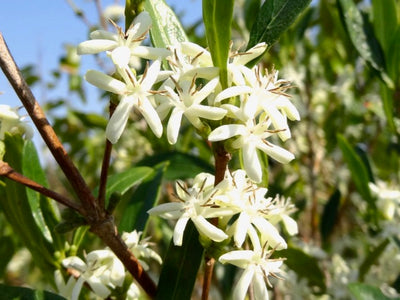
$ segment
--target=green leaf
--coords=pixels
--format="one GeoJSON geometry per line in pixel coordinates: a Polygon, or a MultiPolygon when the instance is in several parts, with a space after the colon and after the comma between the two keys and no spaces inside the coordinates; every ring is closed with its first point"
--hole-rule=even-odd
{"type": "Polygon", "coordinates": [[[397,30],[394,34],[394,38],[391,45],[390,46],[387,55],[387,61],[388,71],[392,79],[395,80],[396,86],[399,87],[400,85],[400,26],[397,26],[397,30]]]}
{"type": "Polygon", "coordinates": [[[163,260],[163,267],[161,271],[156,298],[162,300],[187,299],[191,299],[192,291],[203,254],[203,248],[199,241],[199,235],[195,227],[191,221],[189,221],[185,229],[182,246],[174,246],[172,239],[166,255],[166,256],[163,260]]]}
{"type": "Polygon", "coordinates": [[[359,274],[359,281],[363,281],[365,276],[373,265],[378,262],[379,259],[381,255],[384,251],[387,246],[390,242],[389,238],[384,239],[379,245],[372,249],[364,260],[360,267],[359,274]]]}
{"type": "MultiPolygon", "coordinates": [[[[122,195],[128,191],[132,187],[141,183],[143,179],[150,175],[153,171],[153,169],[148,167],[134,167],[126,171],[110,176],[107,181],[106,198],[106,208],[108,205],[108,201],[112,193],[117,193],[122,195]]],[[[98,189],[95,189],[94,193],[97,194],[98,189]]]]}
{"type": "Polygon", "coordinates": [[[223,89],[228,87],[228,76],[227,67],[231,37],[231,27],[233,12],[234,0],[221,0],[217,1],[213,0],[202,0],[203,15],[203,19],[205,27],[205,32],[209,49],[211,54],[214,66],[219,67],[220,75],[220,81],[223,89]]]}
{"type": "MultiPolygon", "coordinates": [[[[36,265],[42,270],[42,274],[49,280],[53,280],[53,274],[54,270],[58,265],[58,261],[54,256],[55,248],[53,244],[48,241],[34,219],[28,199],[26,189],[20,184],[5,178],[4,183],[0,185],[0,205],[5,216],[19,240],[28,248],[32,255],[36,265]]],[[[11,165],[17,172],[22,172],[22,153],[24,146],[24,142],[21,136],[17,135],[13,136],[6,134],[4,141],[6,148],[6,152],[3,159],[11,165]]]]}
{"type": "Polygon", "coordinates": [[[286,259],[284,263],[291,269],[296,272],[299,277],[307,279],[310,287],[315,287],[319,288],[318,292],[323,292],[327,289],[324,280],[324,275],[322,271],[318,265],[317,259],[307,254],[299,249],[293,248],[289,248],[280,251],[275,254],[279,257],[285,257],[286,259]]]}
{"type": "Polygon", "coordinates": [[[324,207],[324,209],[321,217],[320,226],[320,230],[322,239],[325,244],[333,231],[337,219],[340,203],[341,194],[339,189],[336,189],[332,195],[330,197],[327,203],[324,207]]]}
{"type": "MultiPolygon", "coordinates": [[[[309,4],[312,0],[298,0],[294,1],[288,0],[266,0],[262,6],[250,33],[250,39],[247,46],[248,50],[257,44],[263,42],[267,44],[269,48],[277,41],[282,33],[285,32],[296,19],[309,4]]],[[[247,65],[250,67],[256,64],[257,60],[254,60],[247,65]]]]}
{"type": "Polygon", "coordinates": [[[145,231],[145,226],[149,216],[147,212],[150,208],[152,208],[157,201],[159,197],[162,184],[162,180],[168,164],[166,163],[161,163],[160,165],[156,166],[154,172],[145,179],[144,180],[129,199],[129,203],[123,209],[124,212],[119,225],[119,231],[131,232],[135,229],[139,231],[145,231]]]}
{"type": "Polygon", "coordinates": [[[2,300],[16,300],[14,299],[23,300],[65,300],[65,298],[47,291],[34,290],[32,289],[21,287],[8,286],[0,283],[0,294],[2,300]]]}
{"type": "Polygon", "coordinates": [[[167,180],[173,180],[182,179],[193,178],[199,173],[203,172],[214,173],[214,167],[209,163],[201,159],[196,156],[176,151],[158,154],[153,156],[147,157],[138,163],[138,165],[143,165],[154,166],[162,162],[169,162],[166,172],[164,176],[167,180]]]}
{"type": "Polygon", "coordinates": [[[0,278],[3,278],[4,273],[6,268],[14,253],[15,248],[13,240],[10,236],[3,236],[1,237],[0,238],[0,258],[1,256],[0,263],[0,278]]]}
{"type": "Polygon", "coordinates": [[[358,191],[363,198],[363,199],[367,201],[371,207],[375,207],[374,201],[371,195],[368,183],[370,180],[369,176],[368,171],[361,158],[357,154],[343,135],[338,134],[337,136],[338,144],[342,152],[344,160],[345,160],[351,173],[352,178],[358,191]]]}
{"type": "Polygon", "coordinates": [[[372,26],[365,16],[364,17],[358,9],[353,0],[338,0],[338,4],[340,13],[350,38],[354,46],[357,50],[362,58],[370,64],[378,73],[380,77],[390,88],[394,87],[393,81],[389,77],[385,70],[385,66],[384,57],[381,46],[378,41],[372,29],[372,26]]]}
{"type": "Polygon", "coordinates": [[[348,287],[349,289],[351,294],[358,300],[399,300],[400,298],[398,297],[395,298],[391,297],[390,298],[384,295],[381,290],[377,287],[362,283],[350,283],[348,287]]]}
{"type": "Polygon", "coordinates": [[[181,24],[174,13],[164,0],[146,0],[145,3],[145,9],[150,15],[152,19],[152,26],[150,30],[150,34],[152,43],[154,47],[164,48],[171,45],[174,45],[180,42],[187,41],[186,34],[181,24]]]}
{"type": "Polygon", "coordinates": [[[381,45],[384,52],[387,56],[389,48],[392,42],[395,37],[395,31],[397,28],[397,19],[396,0],[372,0],[373,25],[375,34],[381,45]]]}
{"type": "MultiPolygon", "coordinates": [[[[30,208],[34,219],[38,227],[41,231],[44,237],[51,243],[53,243],[54,226],[60,221],[57,217],[59,213],[57,207],[52,205],[49,199],[46,198],[39,193],[30,189],[26,189],[26,193],[28,198],[30,208]],[[52,227],[50,229],[46,222],[46,218],[52,227]],[[42,207],[44,207],[46,216],[43,215],[42,207]]],[[[29,178],[42,185],[43,186],[48,186],[47,180],[44,172],[41,166],[36,149],[32,141],[26,141],[23,148],[22,157],[22,173],[29,178]]],[[[58,248],[63,248],[64,242],[59,234],[57,238],[58,248]]]]}

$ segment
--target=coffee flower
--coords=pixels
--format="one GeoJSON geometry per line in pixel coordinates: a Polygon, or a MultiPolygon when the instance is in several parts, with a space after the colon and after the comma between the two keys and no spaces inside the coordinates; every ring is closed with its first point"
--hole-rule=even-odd
{"type": "Polygon", "coordinates": [[[229,124],[220,126],[211,132],[208,139],[212,142],[225,140],[235,136],[239,136],[232,142],[231,146],[235,149],[241,149],[244,167],[247,174],[254,182],[261,182],[262,176],[262,168],[257,153],[257,149],[262,151],[274,159],[281,163],[287,163],[293,159],[294,159],[294,155],[288,151],[265,140],[278,131],[270,129],[271,122],[269,118],[265,118],[265,115],[261,115],[259,119],[249,119],[245,120],[244,124],[229,124]]]}
{"type": "Polygon", "coordinates": [[[64,267],[73,269],[79,273],[79,276],[73,289],[71,299],[74,300],[78,299],[81,290],[84,283],[87,283],[95,294],[103,298],[107,298],[111,293],[110,289],[112,289],[118,286],[122,286],[125,276],[125,270],[123,265],[111,250],[98,250],[90,252],[85,258],[86,262],[76,256],[68,257],[62,261],[64,267]]]}
{"type": "MultiPolygon", "coordinates": [[[[166,219],[178,220],[175,226],[173,237],[174,244],[178,246],[182,245],[184,231],[188,221],[191,220],[199,232],[201,234],[217,242],[221,242],[227,238],[227,234],[206,220],[212,215],[207,206],[213,194],[213,179],[211,175],[202,173],[195,177],[192,187],[186,187],[184,183],[178,181],[176,185],[176,197],[179,202],[168,203],[162,204],[149,210],[148,213],[151,215],[158,215],[166,219]]],[[[216,211],[212,211],[214,217],[216,211]]]]}
{"type": "Polygon", "coordinates": [[[121,81],[98,71],[90,70],[86,73],[85,78],[88,82],[104,90],[120,95],[120,101],[118,105],[110,119],[106,129],[106,138],[112,143],[116,143],[119,139],[126,125],[130,112],[134,107],[139,110],[147,122],[154,134],[159,138],[162,134],[163,128],[159,117],[151,102],[153,95],[151,88],[156,81],[160,71],[160,61],[156,60],[152,64],[138,80],[130,68],[124,68],[118,69],[123,81],[121,81]]]}
{"type": "Polygon", "coordinates": [[[219,257],[219,261],[224,264],[229,263],[238,267],[244,269],[234,289],[232,295],[234,300],[244,300],[248,289],[251,283],[254,290],[254,299],[259,300],[267,300],[269,299],[267,287],[265,281],[271,286],[267,276],[272,276],[277,277],[276,273],[279,273],[284,259],[269,259],[273,251],[274,250],[258,249],[256,250],[238,250],[229,252],[219,257]]]}
{"type": "Polygon", "coordinates": [[[184,115],[194,127],[200,130],[204,126],[200,118],[211,120],[221,120],[226,114],[226,109],[201,104],[207,97],[209,95],[213,92],[219,81],[218,77],[213,79],[200,89],[197,88],[195,83],[196,77],[193,77],[191,81],[185,80],[179,84],[175,82],[177,92],[167,86],[165,88],[168,93],[170,106],[173,107],[172,112],[167,125],[167,135],[169,143],[175,144],[177,140],[181,123],[182,117],[184,115]]]}
{"type": "Polygon", "coordinates": [[[91,40],[80,43],[77,48],[78,54],[95,54],[106,51],[116,65],[121,64],[121,57],[117,54],[121,48],[129,50],[123,50],[129,54],[123,57],[124,59],[123,65],[132,64],[135,57],[139,57],[149,59],[155,59],[168,56],[171,53],[166,49],[150,47],[140,45],[145,38],[151,26],[151,20],[150,15],[146,12],[141,12],[133,21],[125,34],[122,29],[114,24],[117,30],[117,34],[102,30],[93,31],[90,35],[91,40]]]}

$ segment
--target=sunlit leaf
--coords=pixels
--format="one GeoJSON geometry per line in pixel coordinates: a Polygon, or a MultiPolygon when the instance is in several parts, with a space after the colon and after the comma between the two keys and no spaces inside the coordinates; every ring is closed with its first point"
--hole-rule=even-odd
{"type": "MultiPolygon", "coordinates": [[[[250,33],[250,39],[247,46],[247,50],[259,43],[264,42],[270,47],[277,41],[282,33],[285,32],[296,19],[309,4],[312,0],[298,0],[294,1],[288,0],[268,0],[270,1],[265,1],[260,10],[250,33]]],[[[252,66],[256,64],[257,60],[254,60],[247,65],[252,66]]]]}
{"type": "Polygon", "coordinates": [[[205,32],[209,49],[211,54],[214,66],[219,67],[220,73],[220,81],[223,88],[228,87],[227,67],[229,52],[229,47],[231,40],[231,25],[233,13],[233,8],[234,0],[222,0],[218,1],[212,0],[202,0],[203,14],[203,19],[205,27],[205,32]]]}
{"type": "Polygon", "coordinates": [[[166,4],[164,0],[146,0],[145,3],[145,9],[150,15],[152,19],[152,26],[150,30],[150,34],[152,43],[154,47],[159,47],[164,48],[171,45],[174,45],[180,42],[187,41],[186,34],[180,22],[177,18],[175,14],[170,7],[166,4]]]}
{"type": "Polygon", "coordinates": [[[381,46],[378,41],[373,31],[372,26],[366,17],[364,17],[357,7],[353,0],[338,0],[341,16],[353,44],[362,58],[370,64],[378,73],[381,79],[391,88],[394,86],[385,69],[385,64],[384,57],[381,46]]]}

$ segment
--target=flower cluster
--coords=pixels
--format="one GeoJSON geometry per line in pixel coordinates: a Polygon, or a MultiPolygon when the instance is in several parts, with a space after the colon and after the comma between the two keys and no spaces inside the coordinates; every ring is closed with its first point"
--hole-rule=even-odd
{"type": "MultiPolygon", "coordinates": [[[[104,299],[110,295],[112,289],[122,286],[124,282],[126,273],[123,265],[111,250],[107,248],[103,250],[96,250],[85,255],[85,261],[76,256],[67,257],[62,262],[63,266],[68,269],[72,275],[65,285],[60,271],[55,273],[55,279],[58,289],[61,294],[69,299],[78,299],[83,285],[85,282],[96,295],[104,299]],[[78,278],[75,281],[74,277],[78,278]]],[[[140,240],[141,232],[134,231],[130,233],[123,233],[122,238],[130,249],[140,261],[145,269],[149,267],[143,259],[153,259],[161,264],[162,260],[156,252],[149,248],[148,238],[140,240]]],[[[135,283],[132,283],[127,294],[137,295],[130,298],[134,299],[138,298],[139,290],[135,283]]]]}
{"type": "Polygon", "coordinates": [[[270,259],[274,251],[286,248],[287,244],[279,232],[279,224],[283,223],[289,234],[297,234],[297,224],[289,215],[294,209],[285,199],[266,197],[267,189],[257,185],[262,179],[262,168],[259,158],[259,150],[281,163],[289,163],[295,155],[270,141],[275,136],[283,142],[292,136],[286,119],[299,120],[300,116],[286,91],[290,86],[289,82],[278,78],[278,71],[269,72],[258,66],[251,68],[244,66],[265,52],[267,45],[261,43],[244,52],[232,52],[227,62],[228,78],[228,88],[223,88],[220,82],[219,69],[213,65],[211,54],[200,46],[190,42],[183,42],[169,46],[165,49],[141,46],[152,23],[148,12],[142,12],[136,17],[125,34],[116,24],[117,34],[97,30],[91,34],[91,39],[78,45],[78,54],[91,54],[105,51],[115,66],[115,73],[111,76],[90,69],[84,76],[89,83],[117,95],[119,100],[106,129],[106,137],[112,143],[116,143],[124,132],[131,110],[136,109],[143,117],[156,137],[161,137],[163,133],[163,123],[165,119],[167,140],[171,145],[177,142],[181,125],[184,119],[195,127],[200,136],[212,142],[224,142],[228,151],[239,150],[242,156],[244,170],[226,171],[225,179],[214,186],[214,175],[202,173],[196,176],[190,187],[180,180],[176,184],[176,202],[162,204],[149,210],[150,215],[158,215],[167,219],[177,220],[173,235],[174,245],[182,245],[185,226],[191,220],[201,235],[217,243],[231,239],[236,249],[243,247],[247,239],[252,249],[231,251],[220,256],[220,262],[233,264],[245,269],[234,294],[239,299],[243,299],[253,277],[256,299],[265,299],[268,295],[264,279],[279,272],[282,259],[270,259]],[[143,74],[136,74],[135,65],[137,58],[149,60],[143,74]],[[209,218],[218,219],[217,223],[210,223],[209,218]],[[162,71],[162,66],[169,66],[162,71]]]}

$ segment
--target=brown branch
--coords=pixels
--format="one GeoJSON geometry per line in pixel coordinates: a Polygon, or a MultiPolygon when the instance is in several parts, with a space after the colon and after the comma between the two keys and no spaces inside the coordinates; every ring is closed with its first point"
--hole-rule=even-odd
{"type": "Polygon", "coordinates": [[[37,102],[29,87],[20,72],[7,46],[1,33],[0,34],[0,66],[6,76],[17,94],[49,149],[52,154],[66,176],[81,202],[87,213],[89,218],[96,218],[99,212],[97,207],[97,203],[90,190],[80,173],[73,163],[48,121],[43,111],[37,102]]]}
{"type": "Polygon", "coordinates": [[[48,189],[34,181],[28,178],[17,172],[7,163],[3,161],[0,161],[0,175],[9,178],[9,179],[22,184],[42,194],[43,195],[53,199],[59,203],[72,209],[82,214],[83,211],[81,206],[73,202],[68,198],[51,190],[48,189]]]}
{"type": "MultiPolygon", "coordinates": [[[[150,297],[154,298],[156,291],[156,286],[149,276],[144,270],[137,259],[127,247],[123,240],[119,236],[113,220],[112,216],[108,215],[104,207],[99,206],[90,189],[68,155],[48,121],[44,113],[34,97],[30,89],[21,74],[9,51],[1,33],[0,34],[0,66],[6,76],[20,99],[46,144],[67,178],[81,202],[82,207],[79,211],[83,215],[90,226],[90,230],[102,239],[105,244],[112,250],[142,287],[150,297]]],[[[37,185],[32,184],[31,187],[39,188],[37,185]]]]}
{"type": "MultiPolygon", "coordinates": [[[[230,153],[225,150],[223,143],[214,143],[213,147],[215,162],[215,170],[214,187],[219,183],[224,180],[225,173],[229,162],[231,158],[230,153]]],[[[215,258],[205,255],[205,268],[203,285],[202,296],[201,300],[207,300],[209,295],[215,262],[215,258]]],[[[218,218],[211,219],[211,223],[216,226],[218,225],[218,218]]]]}
{"type": "MultiPolygon", "coordinates": [[[[106,188],[109,165],[111,156],[112,146],[111,142],[107,139],[105,145],[105,147],[103,159],[101,171],[99,188],[98,199],[99,206],[104,209],[108,209],[105,206],[105,202],[106,188]]],[[[109,111],[110,109],[110,119],[114,112],[116,105],[112,102],[110,102],[109,111]]]]}

